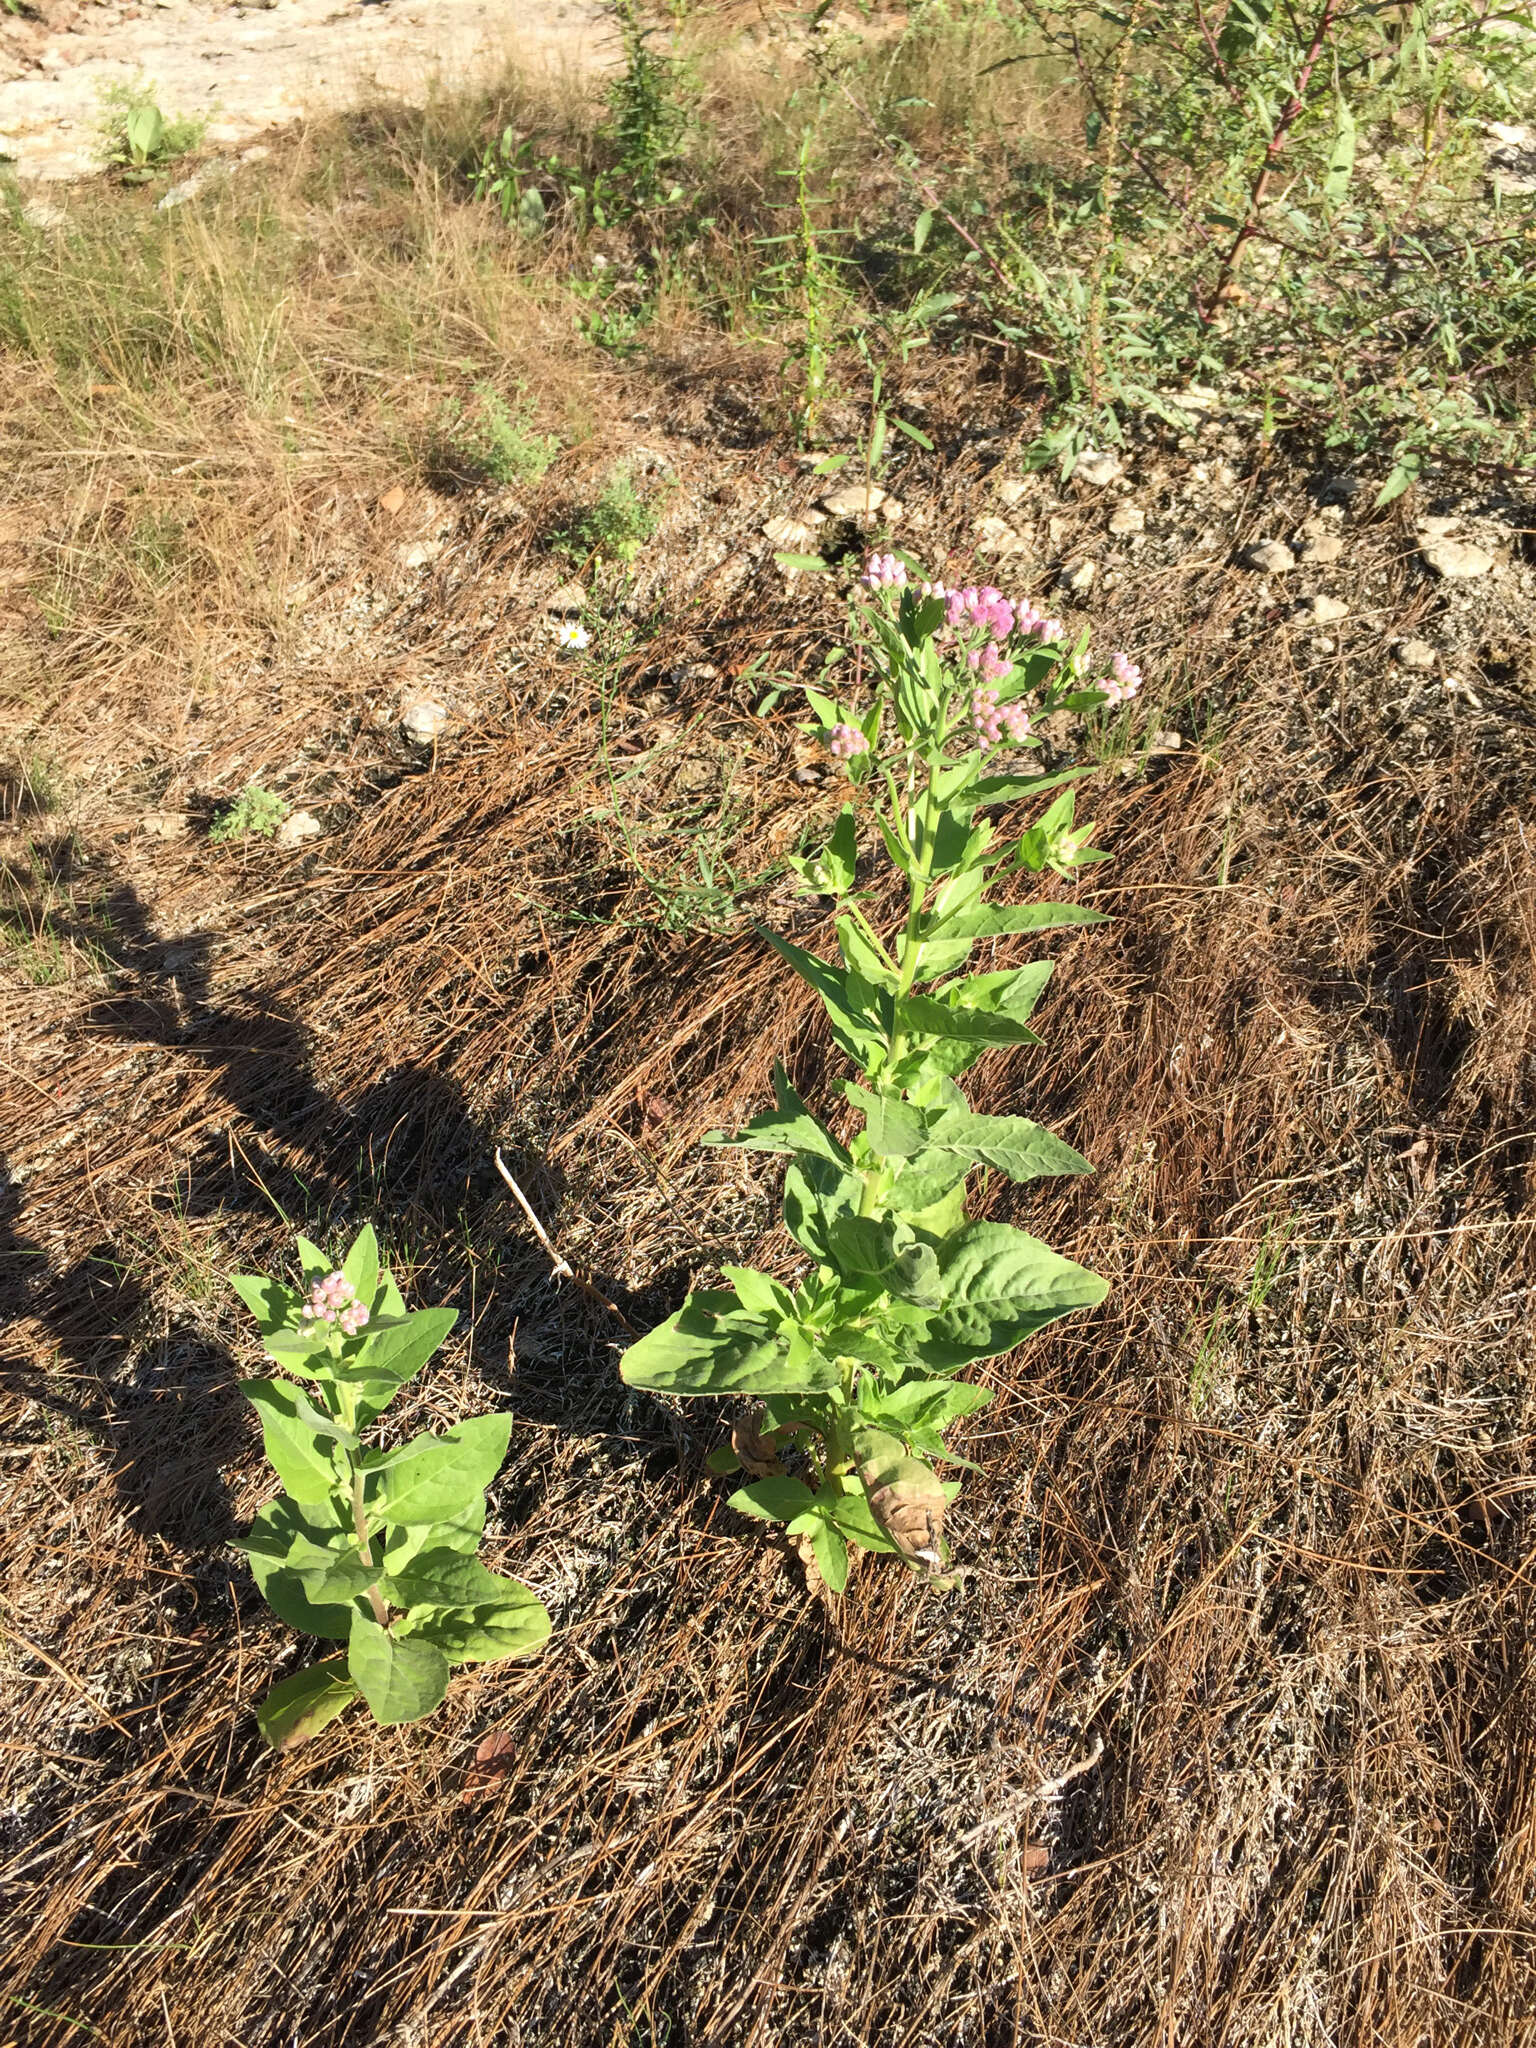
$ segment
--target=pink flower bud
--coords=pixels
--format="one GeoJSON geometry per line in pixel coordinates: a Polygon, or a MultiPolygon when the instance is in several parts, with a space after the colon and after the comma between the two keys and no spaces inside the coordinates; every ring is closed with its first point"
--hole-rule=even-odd
{"type": "Polygon", "coordinates": [[[869,751],[869,741],[861,730],[839,722],[832,728],[826,743],[828,751],[834,758],[846,761],[869,751]]]}

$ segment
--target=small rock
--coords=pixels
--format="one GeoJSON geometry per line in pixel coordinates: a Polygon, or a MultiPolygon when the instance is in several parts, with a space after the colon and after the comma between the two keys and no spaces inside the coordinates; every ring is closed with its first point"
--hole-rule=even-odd
{"type": "Polygon", "coordinates": [[[1149,743],[1149,754],[1169,754],[1179,751],[1182,745],[1182,736],[1176,729],[1164,729],[1153,734],[1149,743]]]}
{"type": "Polygon", "coordinates": [[[378,509],[387,515],[393,517],[398,515],[404,508],[407,501],[407,496],[404,486],[397,484],[381,496],[378,501],[378,509]]]}
{"type": "Polygon", "coordinates": [[[1273,539],[1263,539],[1248,548],[1243,558],[1247,567],[1267,573],[1281,573],[1291,571],[1296,565],[1296,558],[1288,546],[1273,539]]]}
{"type": "Polygon", "coordinates": [[[1302,600],[1302,609],[1311,619],[1320,624],[1336,622],[1348,616],[1350,608],[1346,602],[1327,594],[1317,594],[1302,600]]]}
{"type": "Polygon", "coordinates": [[[1121,536],[1141,533],[1145,530],[1146,516],[1142,509],[1129,505],[1121,505],[1111,515],[1108,522],[1108,530],[1112,535],[1121,536]]]}
{"type": "Polygon", "coordinates": [[[1343,538],[1335,534],[1325,534],[1303,540],[1297,550],[1298,559],[1302,562],[1320,566],[1337,562],[1344,550],[1343,538]]]}
{"type": "Polygon", "coordinates": [[[584,589],[576,580],[570,580],[558,587],[548,600],[545,608],[550,614],[567,615],[579,612],[586,606],[587,598],[584,589]]]}
{"type": "Polygon", "coordinates": [[[995,515],[989,515],[975,521],[975,530],[979,545],[991,554],[1001,558],[1026,553],[1026,545],[1022,538],[1006,521],[995,515]]]}
{"type": "Polygon", "coordinates": [[[838,490],[823,496],[820,502],[825,511],[837,517],[848,518],[862,518],[873,517],[885,503],[887,494],[880,486],[871,482],[848,484],[838,490]]]}
{"type": "Polygon", "coordinates": [[[1084,450],[1076,457],[1072,472],[1072,478],[1097,488],[1105,487],[1116,480],[1123,472],[1124,465],[1118,456],[1109,451],[1084,450]]]}
{"type": "Polygon", "coordinates": [[[1073,594],[1086,593],[1092,586],[1097,576],[1097,565],[1092,559],[1084,560],[1066,565],[1059,574],[1057,580],[1059,587],[1073,594]]]}
{"type": "Polygon", "coordinates": [[[1330,636],[1322,635],[1316,635],[1311,638],[1309,645],[1312,652],[1319,655],[1329,655],[1335,652],[1336,643],[1330,636]]]}
{"type": "Polygon", "coordinates": [[[419,744],[430,744],[440,736],[448,720],[447,708],[437,700],[426,698],[408,700],[401,708],[400,722],[408,737],[419,744]]]}
{"type": "Polygon", "coordinates": [[[1012,507],[1018,504],[1029,494],[1031,486],[1030,480],[1008,476],[999,480],[996,486],[996,494],[1005,506],[1012,507]]]}
{"type": "Polygon", "coordinates": [[[150,836],[166,840],[183,837],[188,829],[188,819],[184,813],[160,810],[147,812],[140,821],[141,827],[150,836]]]}
{"type": "Polygon", "coordinates": [[[1474,544],[1441,538],[1428,541],[1421,550],[1424,560],[1433,571],[1442,578],[1468,579],[1484,576],[1494,567],[1494,556],[1488,551],[1474,544]]]}
{"type": "Polygon", "coordinates": [[[444,543],[439,539],[420,541],[403,546],[400,551],[400,561],[406,569],[417,569],[429,565],[442,553],[444,543]]]}
{"type": "Polygon", "coordinates": [[[790,552],[807,552],[814,536],[811,527],[800,520],[786,515],[782,515],[767,520],[760,531],[778,549],[790,552]]]}
{"type": "Polygon", "coordinates": [[[1452,532],[1459,522],[1455,515],[1423,515],[1415,523],[1415,531],[1421,541],[1439,539],[1452,532]]]}
{"type": "Polygon", "coordinates": [[[894,526],[905,516],[906,508],[902,502],[888,495],[880,508],[879,515],[880,522],[886,526],[894,526]]]}
{"type": "Polygon", "coordinates": [[[319,819],[309,812],[301,810],[292,813],[281,822],[275,835],[278,847],[294,847],[323,835],[323,827],[319,819]]]}
{"type": "Polygon", "coordinates": [[[1438,665],[1436,651],[1428,642],[1418,638],[1410,638],[1396,642],[1393,653],[1401,666],[1412,671],[1430,672],[1438,665]]]}

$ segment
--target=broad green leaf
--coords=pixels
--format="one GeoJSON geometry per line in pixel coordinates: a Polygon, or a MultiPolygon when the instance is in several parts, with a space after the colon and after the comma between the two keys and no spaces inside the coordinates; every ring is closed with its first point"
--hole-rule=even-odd
{"type": "Polygon", "coordinates": [[[379,1582],[381,1567],[369,1558],[364,1558],[354,1540],[352,1547],[336,1555],[316,1559],[312,1566],[297,1556],[290,1556],[289,1567],[298,1577],[308,1598],[318,1606],[351,1601],[379,1582]]]}
{"type": "Polygon", "coordinates": [[[962,909],[936,923],[934,930],[947,938],[971,938],[1016,935],[1063,927],[1098,924],[1108,921],[1104,913],[1074,902],[1046,902],[1024,905],[986,905],[972,909],[962,909]]]}
{"type": "Polygon", "coordinates": [[[233,1546],[248,1555],[253,1576],[264,1599],[279,1617],[303,1633],[331,1639],[347,1640],[355,1611],[351,1603],[316,1603],[308,1597],[302,1576],[288,1561],[297,1548],[300,1557],[311,1560],[314,1549],[328,1550],[341,1539],[355,1540],[349,1507],[336,1498],[307,1512],[301,1504],[284,1494],[258,1512],[247,1537],[233,1546]]]}
{"type": "Polygon", "coordinates": [[[487,1510],[486,1497],[481,1493],[456,1516],[436,1523],[412,1525],[393,1525],[384,1530],[384,1570],[392,1576],[404,1572],[414,1559],[430,1550],[446,1550],[473,1556],[478,1552],[487,1510]]]}
{"type": "Polygon", "coordinates": [[[821,1575],[830,1591],[839,1595],[845,1590],[849,1571],[848,1549],[845,1541],[823,1510],[818,1506],[814,1511],[801,1515],[788,1525],[789,1533],[805,1536],[809,1540],[821,1575]]]}
{"type": "Polygon", "coordinates": [[[706,1470],[717,1476],[732,1476],[742,1470],[741,1459],[731,1444],[727,1443],[716,1447],[705,1460],[706,1470]]]}
{"type": "Polygon", "coordinates": [[[872,1552],[895,1553],[895,1546],[875,1518],[866,1498],[862,1483],[855,1474],[839,1481],[837,1491],[829,1489],[819,1496],[820,1505],[844,1539],[872,1552]]]}
{"type": "Polygon", "coordinates": [[[457,1321],[457,1310],[440,1307],[414,1311],[381,1327],[365,1331],[363,1342],[347,1359],[349,1375],[359,1379],[392,1380],[397,1387],[410,1379],[444,1342],[457,1321]]]}
{"type": "Polygon", "coordinates": [[[297,1292],[268,1277],[259,1275],[230,1276],[230,1284],[256,1320],[263,1333],[278,1331],[297,1320],[303,1297],[297,1292]]]}
{"type": "Polygon", "coordinates": [[[300,1414],[301,1407],[316,1413],[290,1382],[257,1380],[244,1383],[243,1391],[260,1414],[267,1457],[290,1493],[298,1502],[313,1503],[326,1500],[341,1482],[326,1440],[300,1414]]]}
{"type": "Polygon", "coordinates": [[[1043,1127],[1021,1117],[980,1115],[967,1111],[946,1111],[929,1127],[928,1144],[935,1150],[954,1152],[971,1161],[990,1166],[1018,1183],[1040,1177],[1092,1173],[1091,1163],[1043,1127]]]}
{"type": "Polygon", "coordinates": [[[433,1643],[392,1633],[370,1617],[359,1614],[354,1618],[348,1651],[348,1671],[378,1722],[387,1726],[415,1720],[434,1710],[444,1698],[449,1678],[449,1663],[443,1651],[433,1643]]]}
{"type": "Polygon", "coordinates": [[[895,1218],[840,1215],[832,1219],[828,1235],[830,1261],[841,1277],[924,1306],[936,1305],[941,1298],[938,1259],[931,1245],[917,1239],[909,1225],[895,1218]]]}
{"type": "Polygon", "coordinates": [[[848,1153],[814,1117],[793,1088],[781,1064],[775,1062],[774,1083],[778,1110],[755,1117],[742,1131],[731,1137],[717,1131],[706,1134],[703,1143],[770,1152],[807,1152],[844,1167],[850,1163],[848,1153]]]}
{"type": "Polygon", "coordinates": [[[769,1275],[754,1269],[722,1264],[721,1272],[730,1284],[743,1308],[751,1315],[761,1317],[770,1325],[793,1318],[795,1312],[793,1295],[769,1275]]]}
{"type": "Polygon", "coordinates": [[[1017,969],[1003,969],[971,975],[960,982],[947,985],[935,991],[936,998],[957,1002],[966,1008],[1004,1014],[1022,1022],[1031,1015],[1053,971],[1053,961],[1043,960],[1029,963],[1017,969]]]}
{"type": "Polygon", "coordinates": [[[774,557],[777,566],[787,572],[824,574],[829,572],[829,565],[821,556],[787,551],[776,551],[774,557]]]}
{"type": "Polygon", "coordinates": [[[920,1110],[894,1096],[875,1094],[854,1082],[844,1082],[843,1090],[848,1099],[865,1114],[866,1134],[871,1148],[879,1157],[909,1159],[923,1148],[925,1141],[925,1122],[920,1110]]]}
{"type": "Polygon", "coordinates": [[[1020,1044],[1035,1045],[1041,1042],[1037,1035],[1020,1021],[1004,1013],[985,1010],[931,996],[908,996],[896,1004],[896,1025],[909,1036],[956,1041],[968,1047],[1020,1044]]]}
{"type": "Polygon", "coordinates": [[[964,1182],[970,1163],[963,1155],[952,1151],[924,1150],[906,1162],[888,1190],[887,1205],[910,1220],[913,1215],[928,1211],[964,1182]]]}
{"type": "Polygon", "coordinates": [[[497,1598],[465,1609],[428,1609],[409,1617],[404,1640],[424,1640],[438,1647],[450,1664],[493,1661],[532,1654],[547,1641],[552,1623],[546,1609],[528,1589],[514,1580],[499,1580],[501,1591],[497,1598]]]}
{"type": "Polygon", "coordinates": [[[343,1277],[353,1286],[358,1300],[371,1307],[378,1289],[379,1271],[379,1256],[376,1236],[371,1224],[363,1227],[347,1254],[342,1267],[343,1277]]]}
{"type": "Polygon", "coordinates": [[[489,1571],[474,1553],[447,1547],[428,1547],[385,1578],[382,1587],[385,1598],[398,1607],[468,1607],[498,1600],[510,1582],[489,1571]]]}
{"type": "Polygon", "coordinates": [[[810,1489],[800,1481],[785,1477],[770,1477],[738,1490],[728,1498],[727,1505],[740,1513],[769,1521],[785,1523],[814,1508],[815,1497],[810,1489]]]}
{"type": "Polygon", "coordinates": [[[813,1392],[841,1384],[836,1367],[803,1344],[793,1346],[787,1333],[744,1316],[732,1294],[708,1291],[691,1295],[680,1311],[629,1347],[620,1364],[624,1383],[675,1396],[813,1392]]]}
{"type": "Polygon", "coordinates": [[[306,1287],[327,1276],[333,1269],[328,1254],[302,1234],[295,1239],[300,1258],[301,1270],[306,1287]]]}
{"type": "Polygon", "coordinates": [[[793,1238],[822,1265],[836,1265],[831,1246],[830,1231],[835,1218],[857,1214],[865,1190],[862,1178],[820,1158],[797,1154],[786,1171],[783,1198],[784,1221],[793,1238]]]}
{"type": "Polygon", "coordinates": [[[868,937],[853,918],[844,915],[836,921],[836,930],[840,949],[846,966],[872,987],[894,989],[897,977],[887,962],[881,958],[868,937]]]}
{"type": "Polygon", "coordinates": [[[430,1434],[417,1438],[400,1458],[383,1472],[380,1488],[369,1503],[370,1514],[394,1524],[436,1523],[463,1511],[488,1486],[505,1460],[511,1425],[511,1416],[490,1414],[473,1417],[440,1434],[430,1434]]]}
{"type": "Polygon", "coordinates": [[[931,1366],[948,1371],[1010,1350],[1051,1321],[1104,1299],[1109,1284],[1025,1233],[1001,1224],[973,1221],[941,1247],[940,1256],[944,1303],[914,1347],[917,1356],[931,1366]]]}
{"type": "Polygon", "coordinates": [[[971,789],[968,800],[975,807],[1025,800],[1097,771],[1093,763],[1074,767],[1034,776],[1002,776],[981,778],[971,789]]]}
{"type": "Polygon", "coordinates": [[[257,1727],[274,1752],[286,1752],[313,1738],[358,1697],[358,1688],[347,1672],[345,1659],[337,1657],[312,1665],[274,1686],[256,1711],[257,1727]]]}

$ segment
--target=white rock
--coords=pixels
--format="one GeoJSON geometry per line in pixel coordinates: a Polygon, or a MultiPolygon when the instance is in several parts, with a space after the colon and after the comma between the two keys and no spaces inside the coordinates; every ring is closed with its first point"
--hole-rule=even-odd
{"type": "Polygon", "coordinates": [[[572,580],[560,585],[547,601],[546,610],[552,614],[563,615],[580,612],[585,606],[587,601],[586,592],[579,582],[572,580]]]}
{"type": "Polygon", "coordinates": [[[169,840],[183,837],[188,829],[188,819],[184,813],[158,810],[146,813],[140,820],[141,829],[153,837],[169,840]]]}
{"type": "Polygon", "coordinates": [[[1337,562],[1344,550],[1344,543],[1341,537],[1335,534],[1324,534],[1303,540],[1297,550],[1298,559],[1302,562],[1317,565],[1325,565],[1337,562]]]}
{"type": "Polygon", "coordinates": [[[1302,600],[1302,609],[1311,619],[1320,624],[1336,622],[1348,616],[1350,608],[1346,602],[1327,594],[1317,594],[1302,600]]]}
{"type": "Polygon", "coordinates": [[[809,549],[813,536],[811,527],[800,520],[786,515],[780,515],[766,521],[761,530],[763,536],[779,549],[790,552],[803,553],[809,549]]]}
{"type": "Polygon", "coordinates": [[[879,510],[879,522],[886,526],[893,526],[905,516],[906,508],[902,502],[891,496],[886,496],[879,510]]]}
{"type": "Polygon", "coordinates": [[[1244,556],[1244,561],[1248,567],[1268,573],[1282,573],[1292,570],[1296,565],[1296,559],[1289,547],[1273,539],[1263,539],[1248,548],[1244,556]]]}
{"type": "Polygon", "coordinates": [[[826,511],[836,517],[851,518],[873,517],[885,503],[888,494],[880,486],[872,482],[849,484],[822,497],[819,503],[826,511]]]}
{"type": "Polygon", "coordinates": [[[400,551],[400,561],[407,570],[421,568],[436,560],[443,550],[444,542],[438,539],[420,541],[403,546],[400,551]]]}
{"type": "Polygon", "coordinates": [[[294,847],[323,835],[323,827],[319,819],[309,812],[301,810],[292,813],[280,823],[275,836],[278,847],[294,847]]]}
{"type": "Polygon", "coordinates": [[[1011,507],[1022,501],[1029,493],[1031,486],[1028,479],[1006,476],[996,483],[996,494],[1005,506],[1011,507]]]}
{"type": "Polygon", "coordinates": [[[1097,565],[1092,559],[1085,559],[1065,566],[1057,578],[1058,586],[1072,594],[1086,593],[1092,586],[1097,576],[1097,565]]]}
{"type": "Polygon", "coordinates": [[[1120,458],[1111,451],[1084,450],[1076,457],[1072,472],[1072,478],[1098,488],[1106,487],[1122,474],[1124,466],[1120,458]]]}
{"type": "Polygon", "coordinates": [[[1111,515],[1108,522],[1108,531],[1113,535],[1121,536],[1145,532],[1146,516],[1142,509],[1131,505],[1124,505],[1117,508],[1111,515]]]}
{"type": "Polygon", "coordinates": [[[1415,523],[1415,531],[1421,541],[1439,539],[1452,532],[1459,522],[1455,515],[1423,515],[1415,523]]]}
{"type": "Polygon", "coordinates": [[[1026,544],[1018,533],[1003,519],[995,515],[988,515],[976,520],[974,527],[979,545],[989,553],[1001,558],[1023,554],[1026,550],[1026,544]]]}
{"type": "Polygon", "coordinates": [[[1182,735],[1175,729],[1164,729],[1154,733],[1149,743],[1149,752],[1153,754],[1167,754],[1179,751],[1182,745],[1182,735]]]}
{"type": "Polygon", "coordinates": [[[426,698],[414,698],[401,706],[400,721],[407,736],[419,744],[430,744],[440,736],[448,721],[448,709],[437,700],[426,698]]]}
{"type": "Polygon", "coordinates": [[[1428,672],[1433,670],[1439,665],[1435,649],[1427,642],[1417,637],[1397,641],[1393,651],[1400,666],[1413,671],[1428,672]]]}
{"type": "Polygon", "coordinates": [[[1493,569],[1495,557],[1489,551],[1474,544],[1439,537],[1429,541],[1421,549],[1425,563],[1441,577],[1461,579],[1481,577],[1493,569]]]}

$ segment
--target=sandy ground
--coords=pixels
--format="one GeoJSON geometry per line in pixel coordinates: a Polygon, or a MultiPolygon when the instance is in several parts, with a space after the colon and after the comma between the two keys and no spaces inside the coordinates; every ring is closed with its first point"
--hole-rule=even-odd
{"type": "Polygon", "coordinates": [[[275,0],[275,4],[245,8],[220,0],[159,0],[147,7],[114,0],[41,0],[37,19],[0,15],[0,151],[24,179],[70,179],[98,168],[101,92],[115,83],[149,85],[168,116],[206,116],[210,143],[236,145],[295,118],[351,104],[370,88],[417,100],[432,80],[459,85],[493,72],[513,57],[523,66],[582,67],[600,61],[608,31],[595,0],[318,0],[275,0]]]}

